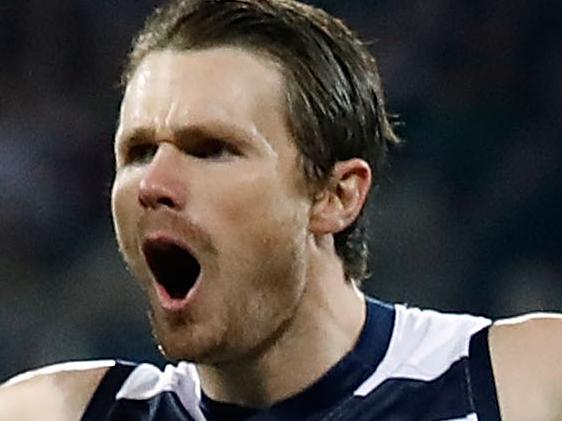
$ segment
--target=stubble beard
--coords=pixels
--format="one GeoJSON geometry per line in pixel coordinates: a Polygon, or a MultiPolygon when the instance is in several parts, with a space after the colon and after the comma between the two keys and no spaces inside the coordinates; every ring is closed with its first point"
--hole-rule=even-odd
{"type": "Polygon", "coordinates": [[[197,363],[212,362],[217,359],[217,355],[221,355],[225,346],[224,339],[226,336],[226,327],[203,325],[199,324],[180,314],[175,315],[159,314],[155,309],[153,304],[151,304],[152,308],[149,310],[148,315],[152,329],[152,335],[161,353],[165,359],[175,362],[184,361],[197,363]]]}
{"type": "MultiPolygon", "coordinates": [[[[278,341],[290,327],[304,291],[305,282],[301,259],[295,259],[292,252],[285,259],[285,263],[281,262],[276,265],[285,268],[284,277],[278,266],[254,275],[254,280],[248,285],[269,285],[264,289],[256,291],[252,289],[253,298],[236,301],[235,297],[227,301],[216,313],[198,317],[187,310],[176,314],[163,313],[159,311],[156,297],[149,297],[151,307],[149,314],[153,336],[163,356],[169,361],[185,361],[201,364],[218,366],[236,361],[257,359],[278,341]],[[291,279],[294,283],[291,288],[287,283],[287,279],[291,279]],[[271,273],[278,273],[274,282],[271,273]],[[277,285],[273,290],[269,289],[272,283],[277,285]]],[[[206,311],[214,310],[207,307],[206,311]]]]}

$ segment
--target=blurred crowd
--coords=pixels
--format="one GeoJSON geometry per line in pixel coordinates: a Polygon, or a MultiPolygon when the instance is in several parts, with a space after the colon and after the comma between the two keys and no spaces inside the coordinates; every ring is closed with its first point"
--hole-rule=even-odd
{"type": "MultiPolygon", "coordinates": [[[[390,110],[399,116],[398,134],[407,141],[395,154],[377,192],[371,212],[371,277],[364,290],[383,299],[451,311],[467,311],[496,318],[533,310],[562,310],[562,75],[562,3],[539,0],[485,1],[321,0],[312,2],[341,17],[369,43],[378,60],[390,110]]],[[[19,371],[62,360],[112,357],[159,362],[158,352],[150,337],[144,299],[123,266],[114,243],[109,206],[113,162],[112,139],[120,101],[119,74],[132,37],[150,11],[161,2],[144,0],[2,0],[0,7],[0,287],[0,380],[19,371]]]]}

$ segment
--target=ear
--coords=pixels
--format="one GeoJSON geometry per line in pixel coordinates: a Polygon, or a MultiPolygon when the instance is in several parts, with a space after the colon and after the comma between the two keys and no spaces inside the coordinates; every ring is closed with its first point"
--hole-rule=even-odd
{"type": "Polygon", "coordinates": [[[362,159],[355,158],[349,160],[336,163],[327,185],[316,194],[311,210],[309,225],[309,230],[315,234],[334,234],[343,230],[354,222],[360,213],[365,203],[371,184],[372,179],[370,166],[362,159]]]}

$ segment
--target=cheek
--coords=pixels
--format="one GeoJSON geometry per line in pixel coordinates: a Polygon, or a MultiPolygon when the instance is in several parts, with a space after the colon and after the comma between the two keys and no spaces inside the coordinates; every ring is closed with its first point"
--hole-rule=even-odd
{"type": "Polygon", "coordinates": [[[133,234],[137,219],[136,191],[132,182],[128,180],[117,177],[114,182],[111,197],[111,207],[114,227],[116,235],[120,248],[124,253],[133,247],[133,234]]]}
{"type": "Polygon", "coordinates": [[[222,237],[223,242],[239,254],[244,250],[248,249],[255,253],[266,254],[287,243],[297,241],[301,237],[298,233],[306,231],[306,205],[302,198],[288,189],[275,177],[263,177],[231,186],[210,199],[212,205],[207,206],[207,220],[213,232],[222,237]]]}

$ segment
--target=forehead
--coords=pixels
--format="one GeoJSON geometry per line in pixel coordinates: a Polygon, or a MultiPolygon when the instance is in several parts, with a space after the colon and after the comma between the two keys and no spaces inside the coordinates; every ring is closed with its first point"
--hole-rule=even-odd
{"type": "Polygon", "coordinates": [[[165,50],[151,53],[143,59],[127,86],[121,108],[119,132],[141,128],[173,130],[191,125],[219,123],[259,132],[263,135],[278,136],[275,130],[286,129],[284,90],[284,81],[278,65],[272,61],[243,49],[234,47],[221,47],[194,51],[181,51],[165,50]]]}

